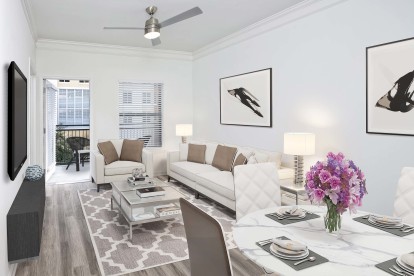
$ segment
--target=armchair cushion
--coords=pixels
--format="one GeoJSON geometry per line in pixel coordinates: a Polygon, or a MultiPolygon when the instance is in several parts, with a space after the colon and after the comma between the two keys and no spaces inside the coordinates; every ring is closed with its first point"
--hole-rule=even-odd
{"type": "Polygon", "coordinates": [[[143,162],[142,161],[142,153],[144,145],[144,141],[140,140],[129,140],[125,139],[123,142],[120,158],[120,160],[125,161],[143,162]]]}
{"type": "Polygon", "coordinates": [[[105,165],[105,175],[108,176],[116,175],[131,174],[133,169],[138,168],[143,169],[145,172],[145,165],[141,163],[130,161],[122,161],[120,160],[107,165],[105,165]]]}
{"type": "Polygon", "coordinates": [[[118,154],[114,146],[111,141],[105,141],[107,142],[102,142],[98,143],[98,148],[100,152],[104,157],[105,164],[111,164],[111,163],[116,161],[119,160],[118,154]]]}

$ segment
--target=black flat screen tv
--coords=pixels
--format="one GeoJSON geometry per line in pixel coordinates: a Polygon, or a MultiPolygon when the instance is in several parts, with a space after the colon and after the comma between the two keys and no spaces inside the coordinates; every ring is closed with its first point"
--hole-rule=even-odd
{"type": "Polygon", "coordinates": [[[15,179],[27,159],[27,84],[27,80],[26,78],[15,62],[11,62],[8,71],[8,173],[11,180],[15,179]]]}

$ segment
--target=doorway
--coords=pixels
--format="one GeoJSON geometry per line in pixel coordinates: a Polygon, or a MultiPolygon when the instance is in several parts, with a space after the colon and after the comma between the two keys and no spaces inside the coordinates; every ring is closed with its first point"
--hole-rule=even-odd
{"type": "Polygon", "coordinates": [[[90,180],[90,168],[89,164],[90,156],[90,85],[89,80],[59,79],[43,79],[44,119],[44,162],[46,170],[46,178],[48,184],[60,184],[84,182],[90,180]]]}

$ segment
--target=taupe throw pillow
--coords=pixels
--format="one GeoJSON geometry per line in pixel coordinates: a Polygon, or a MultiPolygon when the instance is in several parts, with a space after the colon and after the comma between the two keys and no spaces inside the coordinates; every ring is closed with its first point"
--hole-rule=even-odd
{"type": "Polygon", "coordinates": [[[140,140],[130,140],[124,139],[123,142],[121,153],[120,160],[125,161],[143,162],[142,161],[142,153],[144,146],[144,141],[140,140]]]}
{"type": "Polygon", "coordinates": [[[213,166],[223,171],[231,171],[232,169],[233,162],[235,155],[237,151],[237,148],[218,145],[213,159],[212,166],[213,166]]]}
{"type": "Polygon", "coordinates": [[[102,142],[97,145],[100,152],[104,157],[105,164],[109,164],[118,160],[119,160],[119,158],[115,148],[112,142],[110,141],[105,141],[107,142],[102,142]]]}
{"type": "Polygon", "coordinates": [[[234,176],[234,167],[238,166],[239,165],[243,165],[247,163],[247,158],[241,153],[239,154],[238,154],[234,162],[232,172],[234,176]]]}
{"type": "Polygon", "coordinates": [[[205,159],[206,145],[201,145],[191,144],[191,142],[188,146],[188,150],[187,161],[198,163],[205,164],[205,159]]]}

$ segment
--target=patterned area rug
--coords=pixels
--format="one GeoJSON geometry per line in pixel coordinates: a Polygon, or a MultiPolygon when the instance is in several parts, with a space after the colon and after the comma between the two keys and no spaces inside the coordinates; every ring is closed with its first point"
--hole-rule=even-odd
{"type": "MultiPolygon", "coordinates": [[[[188,259],[188,249],[186,240],[184,227],[181,218],[177,218],[134,226],[133,231],[133,238],[130,242],[128,231],[129,227],[123,216],[118,214],[117,210],[111,210],[110,201],[112,190],[106,190],[99,193],[94,189],[78,191],[79,196],[95,251],[97,259],[102,275],[120,275],[149,268],[183,260],[188,259]]],[[[181,185],[176,185],[179,190],[190,197],[189,201],[219,221],[223,228],[228,249],[236,247],[233,240],[232,233],[232,228],[235,223],[234,215],[227,209],[222,207],[207,199],[195,199],[192,193],[181,185]]]]}

